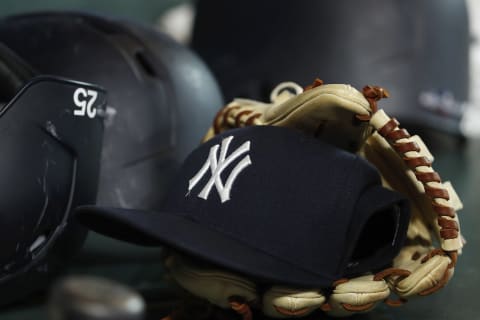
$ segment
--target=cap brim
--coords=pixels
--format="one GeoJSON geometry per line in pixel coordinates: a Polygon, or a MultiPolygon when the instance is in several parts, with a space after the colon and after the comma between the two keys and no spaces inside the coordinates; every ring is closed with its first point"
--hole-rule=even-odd
{"type": "Polygon", "coordinates": [[[76,209],[75,213],[78,220],[91,229],[102,234],[121,240],[141,245],[154,246],[166,245],[180,250],[245,275],[254,277],[260,280],[273,283],[306,287],[329,287],[339,275],[322,275],[309,272],[260,250],[244,244],[237,240],[217,231],[198,224],[194,221],[181,216],[162,212],[149,212],[137,210],[90,206],[84,206],[76,209]]]}

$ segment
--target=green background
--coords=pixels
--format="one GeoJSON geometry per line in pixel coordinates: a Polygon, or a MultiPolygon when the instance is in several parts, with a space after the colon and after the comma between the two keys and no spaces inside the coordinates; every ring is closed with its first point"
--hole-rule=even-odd
{"type": "MultiPolygon", "coordinates": [[[[433,319],[479,319],[475,308],[480,291],[479,269],[480,261],[478,252],[480,245],[480,234],[477,230],[480,225],[480,216],[477,211],[480,206],[479,188],[480,184],[480,140],[473,139],[462,143],[457,139],[444,135],[439,135],[432,138],[431,150],[435,156],[435,169],[441,173],[443,178],[452,182],[464,203],[464,209],[459,213],[463,233],[467,239],[468,243],[456,269],[454,278],[443,290],[431,296],[411,301],[402,308],[394,309],[382,306],[369,314],[355,316],[354,319],[433,319]]],[[[148,296],[152,305],[165,296],[165,285],[160,261],[161,249],[148,249],[109,239],[94,233],[90,233],[84,248],[66,272],[72,274],[91,274],[104,276],[132,286],[148,296]]],[[[174,5],[188,1],[170,0],[149,0],[139,1],[120,0],[32,1],[4,0],[0,2],[1,15],[53,9],[82,10],[111,14],[153,24],[164,11],[174,5]]],[[[0,310],[0,320],[34,319],[38,320],[47,319],[44,308],[45,294],[32,297],[26,301],[0,310]]]]}

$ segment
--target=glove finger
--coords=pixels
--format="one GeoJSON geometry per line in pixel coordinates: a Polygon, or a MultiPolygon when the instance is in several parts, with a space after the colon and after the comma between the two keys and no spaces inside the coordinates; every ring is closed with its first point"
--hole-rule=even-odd
{"type": "Polygon", "coordinates": [[[368,275],[350,279],[346,282],[336,285],[328,301],[330,308],[327,312],[329,315],[338,317],[349,316],[356,313],[362,313],[371,311],[379,303],[386,299],[390,294],[390,290],[388,285],[383,279],[379,280],[374,280],[374,275],[368,275]]]}
{"type": "Polygon", "coordinates": [[[231,308],[230,297],[240,297],[247,302],[257,300],[256,287],[254,283],[242,277],[223,271],[206,269],[189,262],[183,257],[176,255],[171,255],[166,260],[165,264],[168,269],[171,276],[180,286],[196,296],[203,298],[216,305],[223,308],[231,308]]]}
{"type": "Polygon", "coordinates": [[[394,261],[394,266],[398,268],[410,271],[410,275],[401,279],[391,276],[388,280],[391,290],[400,297],[404,299],[419,295],[425,295],[434,292],[444,286],[450,279],[453,275],[454,270],[451,266],[451,261],[450,257],[443,255],[435,255],[431,257],[427,256],[432,252],[431,247],[427,248],[420,245],[404,247],[401,252],[394,261]]]}
{"type": "Polygon", "coordinates": [[[318,290],[302,290],[283,287],[278,286],[274,286],[265,293],[263,299],[263,313],[268,316],[276,318],[283,318],[302,317],[308,315],[322,306],[326,302],[326,297],[318,290]]]}
{"type": "Polygon", "coordinates": [[[228,129],[252,125],[269,125],[291,127],[316,136],[342,148],[356,151],[371,132],[370,126],[367,121],[356,121],[357,116],[369,117],[372,111],[368,102],[360,92],[349,85],[341,84],[329,84],[315,87],[296,95],[283,96],[282,94],[270,104],[246,99],[236,99],[219,112],[215,118],[213,126],[205,137],[207,139],[213,136],[212,132],[216,134],[228,129]]]}

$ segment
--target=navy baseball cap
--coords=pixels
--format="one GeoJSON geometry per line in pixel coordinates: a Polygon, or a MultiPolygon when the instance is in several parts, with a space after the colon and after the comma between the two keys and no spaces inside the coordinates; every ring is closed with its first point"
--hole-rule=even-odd
{"type": "Polygon", "coordinates": [[[409,220],[409,203],[397,193],[382,187],[380,177],[376,169],[359,156],[339,149],[292,129],[266,126],[254,126],[228,131],[201,145],[188,156],[172,186],[160,212],[88,206],[80,207],[75,211],[80,221],[95,231],[119,239],[142,245],[166,245],[203,259],[222,267],[262,281],[306,287],[327,287],[340,278],[383,269],[391,264],[404,242],[409,220]]]}

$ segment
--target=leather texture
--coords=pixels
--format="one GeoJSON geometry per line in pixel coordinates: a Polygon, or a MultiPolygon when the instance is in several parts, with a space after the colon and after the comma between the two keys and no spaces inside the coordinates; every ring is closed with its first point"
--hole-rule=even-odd
{"type": "Polygon", "coordinates": [[[383,301],[392,306],[403,305],[409,298],[427,295],[437,291],[447,284],[453,276],[455,264],[465,242],[460,232],[459,220],[456,212],[462,208],[462,204],[451,183],[442,181],[439,174],[432,167],[434,157],[420,137],[416,135],[412,136],[376,105],[379,100],[388,97],[388,92],[380,87],[366,86],[362,92],[346,84],[325,84],[318,79],[303,91],[293,82],[282,83],[272,92],[270,104],[246,99],[236,99],[219,111],[205,137],[204,142],[217,134],[230,129],[252,125],[269,125],[293,128],[315,136],[336,146],[358,154],[366,159],[378,169],[382,176],[383,185],[407,196],[411,204],[412,212],[406,243],[389,268],[378,270],[350,279],[339,279],[329,288],[319,288],[316,292],[317,296],[311,304],[306,291],[292,289],[274,291],[263,308],[264,313],[273,317],[299,317],[310,313],[310,308],[320,309],[333,316],[347,316],[370,311],[383,301]],[[278,308],[271,308],[280,302],[287,312],[278,314],[278,308]],[[309,312],[298,312],[304,306],[309,312]]]}

